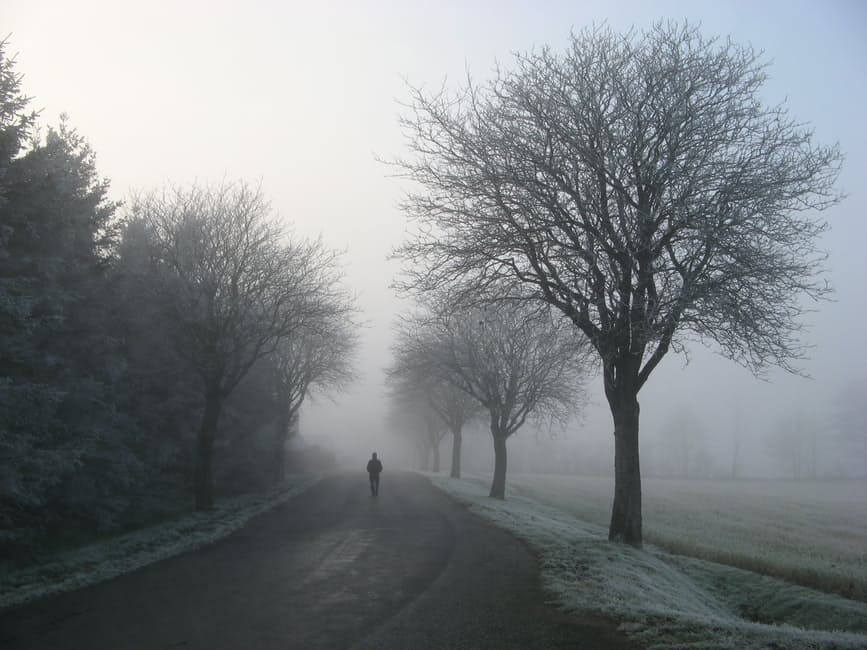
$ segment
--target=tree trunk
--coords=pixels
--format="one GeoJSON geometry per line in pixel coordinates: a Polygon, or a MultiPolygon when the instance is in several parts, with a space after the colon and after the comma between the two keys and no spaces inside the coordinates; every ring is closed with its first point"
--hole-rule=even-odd
{"type": "Polygon", "coordinates": [[[274,448],[275,458],[275,482],[282,483],[286,477],[286,463],[287,459],[286,442],[297,433],[298,419],[298,407],[287,410],[278,422],[274,448]]]}
{"type": "Polygon", "coordinates": [[[639,406],[636,393],[615,390],[611,407],[614,421],[615,453],[615,491],[608,540],[621,542],[640,547],[642,543],[642,514],[638,435],[639,431],[639,406]]]}
{"type": "Polygon", "coordinates": [[[433,456],[433,473],[439,473],[440,469],[440,457],[439,440],[434,438],[431,442],[431,452],[433,456]]]}
{"type": "Polygon", "coordinates": [[[492,433],[494,442],[494,449],[495,463],[494,474],[489,496],[492,498],[505,499],[505,484],[507,464],[507,459],[506,436],[492,429],[492,433]]]}
{"type": "Polygon", "coordinates": [[[196,510],[207,510],[212,508],[214,503],[212,465],[213,446],[216,433],[218,420],[222,405],[222,398],[218,390],[208,389],[206,393],[206,402],[197,438],[197,452],[194,482],[196,510]]]}
{"type": "Polygon", "coordinates": [[[281,483],[285,480],[286,472],[286,442],[290,435],[292,424],[292,417],[287,413],[280,417],[277,424],[274,445],[274,466],[275,470],[274,483],[281,483]]]}
{"type": "Polygon", "coordinates": [[[453,442],[452,453],[451,472],[450,477],[459,479],[461,475],[461,456],[462,434],[462,429],[459,427],[453,430],[453,442]]]}

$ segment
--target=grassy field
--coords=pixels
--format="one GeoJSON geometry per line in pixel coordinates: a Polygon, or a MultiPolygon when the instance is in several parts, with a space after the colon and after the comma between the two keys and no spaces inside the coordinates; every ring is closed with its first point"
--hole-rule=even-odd
{"type": "Polygon", "coordinates": [[[671,553],[649,540],[642,550],[606,541],[611,483],[605,480],[542,476],[511,476],[505,501],[487,498],[490,477],[475,476],[457,480],[433,474],[430,480],[481,516],[510,531],[530,545],[539,557],[543,582],[553,602],[568,610],[609,618],[642,647],[654,649],[691,648],[753,650],[781,649],[796,650],[867,648],[867,602],[803,586],[767,574],[776,573],[824,576],[820,579],[843,585],[842,573],[834,565],[839,561],[862,577],[852,576],[852,584],[863,584],[864,543],[863,482],[809,487],[782,483],[708,483],[648,481],[645,490],[645,538],[676,540],[680,554],[671,553]],[[700,552],[761,567],[762,573],[696,557],[700,552]],[[850,537],[841,540],[834,537],[842,531],[850,537]],[[820,534],[810,526],[825,526],[820,534]]]}
{"type": "MultiPolygon", "coordinates": [[[[643,519],[645,540],[670,552],[725,564],[860,600],[867,600],[867,480],[831,481],[715,481],[644,479],[643,484],[643,519]]],[[[509,482],[513,493],[530,496],[591,523],[608,526],[614,484],[610,479],[566,476],[514,475],[509,482]]]]}

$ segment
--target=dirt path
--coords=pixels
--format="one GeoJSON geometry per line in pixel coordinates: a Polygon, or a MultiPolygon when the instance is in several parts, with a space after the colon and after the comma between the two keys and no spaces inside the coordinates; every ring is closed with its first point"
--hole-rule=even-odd
{"type": "Polygon", "coordinates": [[[213,545],[156,564],[107,582],[0,612],[0,648],[18,648],[145,649],[168,648],[236,649],[307,648],[623,648],[630,647],[606,622],[579,620],[544,605],[534,558],[518,540],[471,515],[416,475],[384,475],[379,498],[370,498],[364,476],[331,476],[304,494],[252,520],[244,529],[213,545]]]}

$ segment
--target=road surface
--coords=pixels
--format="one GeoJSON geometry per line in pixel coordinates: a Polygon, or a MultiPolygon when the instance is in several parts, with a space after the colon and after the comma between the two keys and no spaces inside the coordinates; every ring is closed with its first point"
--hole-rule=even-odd
{"type": "Polygon", "coordinates": [[[329,476],[307,492],[252,520],[245,528],[215,544],[166,560],[110,581],[0,612],[0,647],[5,649],[76,648],[91,650],[179,649],[452,648],[630,648],[609,622],[579,619],[544,604],[535,558],[520,541],[472,515],[436,489],[425,478],[411,474],[384,474],[379,498],[370,497],[365,474],[329,476]]]}

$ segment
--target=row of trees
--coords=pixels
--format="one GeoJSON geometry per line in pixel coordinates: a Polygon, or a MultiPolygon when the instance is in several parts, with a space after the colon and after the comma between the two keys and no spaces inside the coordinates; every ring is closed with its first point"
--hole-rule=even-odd
{"type": "Polygon", "coordinates": [[[406,316],[398,323],[393,351],[394,358],[387,375],[391,390],[392,410],[401,426],[420,443],[422,454],[434,453],[433,471],[438,471],[438,445],[444,434],[450,433],[453,440],[451,475],[460,478],[460,451],[464,424],[476,418],[486,418],[492,438],[495,464],[490,496],[504,499],[507,464],[507,440],[531,418],[565,423],[577,413],[581,397],[587,347],[561,316],[546,307],[519,302],[486,304],[467,309],[453,295],[442,294],[427,302],[417,313],[406,316]]]}
{"type": "Polygon", "coordinates": [[[276,426],[275,454],[278,476],[282,475],[284,441],[312,382],[342,384],[350,375],[349,366],[356,339],[352,326],[355,308],[349,295],[342,289],[338,254],[328,249],[321,240],[309,241],[291,239],[273,215],[261,191],[242,184],[225,184],[213,187],[179,188],[138,197],[132,202],[122,251],[135,262],[129,275],[138,295],[147,295],[169,325],[168,332],[177,354],[198,376],[203,407],[196,438],[195,491],[197,508],[210,508],[213,502],[212,456],[220,415],[226,400],[259,361],[267,365],[268,382],[275,399],[283,405],[276,426]]]}
{"type": "Polygon", "coordinates": [[[818,236],[828,227],[816,214],[841,200],[834,187],[842,159],[839,148],[816,145],[809,129],[789,116],[784,106],[768,106],[759,97],[768,67],[752,48],[704,37],[689,24],[659,23],[650,29],[619,34],[603,26],[576,33],[563,53],[545,47],[515,56],[512,68],[497,68],[492,79],[479,85],[470,79],[458,92],[413,90],[403,122],[411,155],[393,163],[416,187],[406,197],[404,210],[419,227],[395,253],[406,262],[399,287],[421,297],[456,285],[474,288],[464,295],[468,304],[527,299],[560,312],[589,342],[602,369],[605,395],[613,417],[615,484],[609,539],[639,545],[642,541],[638,393],[670,350],[681,351],[689,336],[715,345],[724,355],[758,372],[772,363],[794,371],[793,362],[805,354],[798,336],[806,299],[820,300],[828,294],[818,236]]]}
{"type": "Polygon", "coordinates": [[[213,505],[215,480],[223,491],[253,489],[280,478],[285,468],[284,441],[294,432],[301,403],[312,389],[340,387],[349,379],[356,342],[354,301],[342,284],[339,255],[319,241],[292,237],[275,217],[260,189],[236,182],[172,189],[135,196],[125,207],[109,198],[109,182],[98,175],[94,151],[64,119],[58,128],[40,129],[4,41],[0,46],[0,545],[10,556],[41,541],[135,525],[166,510],[192,488],[199,509],[213,505]]]}

